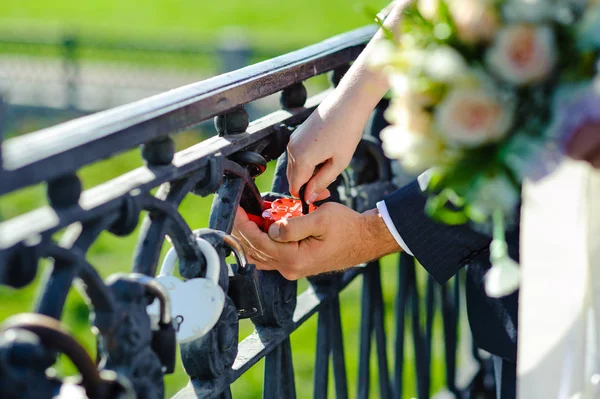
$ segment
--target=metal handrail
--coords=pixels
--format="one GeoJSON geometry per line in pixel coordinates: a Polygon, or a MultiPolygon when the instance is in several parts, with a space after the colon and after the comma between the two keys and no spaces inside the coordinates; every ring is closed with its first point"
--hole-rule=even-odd
{"type": "Polygon", "coordinates": [[[37,183],[65,175],[83,166],[135,147],[156,138],[180,132],[231,109],[282,90],[298,82],[348,64],[357,57],[365,43],[371,38],[377,28],[368,26],[299,50],[197,83],[186,86],[136,102],[92,115],[6,141],[3,145],[3,165],[0,177],[0,195],[37,183]]]}

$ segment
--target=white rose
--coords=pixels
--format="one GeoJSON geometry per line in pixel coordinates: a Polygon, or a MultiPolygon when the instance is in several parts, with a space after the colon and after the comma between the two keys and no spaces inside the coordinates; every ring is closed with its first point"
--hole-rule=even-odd
{"type": "Polygon", "coordinates": [[[443,155],[444,149],[443,144],[436,135],[429,133],[421,134],[412,132],[401,126],[392,125],[382,130],[380,135],[384,152],[388,158],[397,159],[404,169],[409,173],[417,175],[439,162],[443,155]]]}
{"type": "Polygon", "coordinates": [[[554,35],[552,29],[546,26],[537,27],[525,24],[517,24],[505,28],[500,31],[493,46],[487,54],[487,61],[491,69],[500,77],[510,83],[517,85],[524,85],[542,81],[551,73],[555,66],[557,57],[554,45],[554,35]]]}
{"type": "Polygon", "coordinates": [[[406,74],[402,73],[395,73],[393,72],[388,74],[388,80],[390,89],[394,96],[394,98],[403,97],[407,95],[411,90],[411,85],[410,78],[406,74]]]}
{"type": "Polygon", "coordinates": [[[433,105],[434,100],[429,94],[417,91],[413,80],[410,79],[406,74],[400,73],[388,73],[388,79],[391,93],[393,94],[394,101],[398,104],[402,103],[418,105],[424,107],[433,105]]]}
{"type": "Polygon", "coordinates": [[[428,52],[427,58],[423,66],[425,74],[426,74],[434,80],[440,82],[449,83],[464,75],[467,70],[467,63],[461,54],[453,48],[448,46],[441,46],[428,52]]]}
{"type": "Polygon", "coordinates": [[[435,111],[435,121],[437,129],[448,142],[468,147],[475,147],[487,143],[499,141],[507,134],[512,122],[512,112],[497,99],[494,91],[481,88],[456,88],[450,92],[438,106],[435,111]]]}
{"type": "Polygon", "coordinates": [[[419,0],[417,3],[417,7],[420,14],[426,19],[431,21],[437,16],[440,4],[440,0],[419,0]]]}
{"type": "Polygon", "coordinates": [[[424,134],[429,131],[432,123],[432,119],[431,114],[423,110],[421,106],[425,100],[416,95],[414,96],[409,95],[404,97],[395,97],[390,103],[384,114],[385,119],[392,124],[417,134],[424,134]]]}
{"type": "Polygon", "coordinates": [[[455,24],[457,30],[457,34],[460,39],[468,43],[484,42],[493,39],[499,25],[499,21],[498,14],[492,2],[483,0],[450,0],[448,3],[449,9],[455,24]]]}
{"type": "Polygon", "coordinates": [[[382,39],[376,41],[372,44],[373,48],[368,60],[368,64],[371,68],[375,69],[379,69],[384,68],[388,66],[392,63],[395,56],[398,50],[397,46],[393,42],[389,40],[382,39]]]}

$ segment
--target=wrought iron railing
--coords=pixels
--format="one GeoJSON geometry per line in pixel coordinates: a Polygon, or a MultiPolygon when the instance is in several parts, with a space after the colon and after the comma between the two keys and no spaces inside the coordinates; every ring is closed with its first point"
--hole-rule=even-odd
{"type": "MultiPolygon", "coordinates": [[[[395,316],[395,343],[393,353],[388,352],[379,261],[359,266],[342,273],[310,278],[310,288],[297,296],[297,284],[274,272],[257,271],[250,265],[243,267],[241,253],[230,274],[224,260],[231,250],[240,251],[229,237],[238,203],[251,212],[261,210],[263,200],[254,182],[268,161],[278,159],[271,197],[287,193],[285,148],[291,133],[315,108],[327,92],[308,98],[302,81],[331,71],[334,86],[376,30],[368,26],[295,52],[122,107],[1,142],[0,196],[45,181],[50,205],[0,223],[0,283],[19,289],[33,282],[41,258],[53,259],[47,279],[40,286],[41,291],[34,313],[14,316],[3,323],[0,338],[0,393],[3,398],[45,398],[61,392],[61,396],[115,397],[121,394],[153,399],[164,396],[163,374],[173,371],[175,324],[166,313],[157,321],[148,316],[147,306],[156,296],[168,310],[169,296],[153,281],[166,235],[178,253],[180,275],[188,279],[205,276],[208,261],[196,243],[196,236],[205,239],[216,249],[220,260],[219,285],[227,295],[219,322],[200,339],[180,344],[182,360],[191,382],[176,397],[231,397],[230,385],[263,357],[265,361],[263,398],[292,398],[296,397],[290,333],[318,312],[317,342],[314,376],[314,397],[327,397],[330,359],[337,398],[348,397],[339,294],[354,278],[363,278],[358,381],[358,398],[369,396],[371,343],[375,341],[380,398],[403,397],[404,369],[415,367],[418,398],[431,397],[431,367],[434,319],[441,315],[444,346],[445,393],[455,397],[492,397],[488,363],[480,358],[465,326],[460,278],[456,277],[443,287],[430,280],[417,285],[415,262],[408,255],[400,258],[395,316]],[[131,270],[104,280],[86,259],[86,252],[104,230],[121,237],[133,233],[142,212],[146,210],[131,270]],[[75,281],[82,281],[93,313],[93,327],[99,338],[96,362],[59,324],[67,295],[75,281]],[[139,146],[146,165],[84,192],[77,174],[79,168],[139,146]],[[205,196],[215,192],[208,229],[193,230],[180,215],[177,208],[186,195],[205,196]],[[176,153],[171,135],[214,117],[219,135],[176,153]],[[282,109],[249,124],[243,105],[280,91],[282,109]],[[69,357],[82,375],[80,380],[61,380],[47,372],[59,352],[69,357]],[[255,332],[238,343],[238,319],[250,317],[255,324],[255,332]],[[412,337],[416,365],[404,362],[407,337],[412,337]],[[59,242],[53,241],[53,233],[66,229],[59,242]],[[160,187],[154,196],[150,190],[160,187]]],[[[349,169],[333,184],[331,197],[361,212],[374,206],[386,193],[396,190],[389,161],[384,157],[377,138],[381,123],[373,123],[364,137],[349,169]]],[[[196,303],[198,312],[204,312],[212,304],[196,303]]],[[[381,107],[376,110],[374,120],[381,117],[381,107]]]]}

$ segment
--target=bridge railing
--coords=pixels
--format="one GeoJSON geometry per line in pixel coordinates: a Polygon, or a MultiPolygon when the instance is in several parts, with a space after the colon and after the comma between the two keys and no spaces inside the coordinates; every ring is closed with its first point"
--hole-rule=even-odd
{"type": "MultiPolygon", "coordinates": [[[[214,247],[220,260],[219,285],[225,294],[225,305],[216,325],[200,338],[180,345],[181,357],[190,382],[176,397],[231,397],[230,385],[261,359],[265,359],[263,398],[292,398],[296,396],[290,334],[313,315],[318,314],[313,396],[327,397],[330,359],[337,398],[348,397],[339,294],[354,278],[362,278],[362,292],[358,380],[358,397],[369,396],[371,344],[374,340],[381,398],[402,397],[407,368],[415,368],[418,398],[431,398],[432,339],[443,339],[445,393],[453,397],[492,397],[488,364],[473,345],[464,318],[461,276],[440,287],[430,279],[418,285],[415,261],[403,254],[398,267],[393,353],[388,352],[389,331],[384,328],[384,308],[379,261],[356,267],[341,273],[310,278],[310,288],[298,295],[296,282],[286,280],[276,272],[255,271],[252,265],[227,266],[225,260],[231,250],[239,252],[230,235],[237,206],[259,213],[263,199],[287,194],[285,147],[292,132],[316,108],[327,92],[308,98],[304,80],[329,72],[334,87],[377,29],[371,25],[276,58],[121,107],[0,142],[0,196],[37,183],[46,183],[49,205],[0,223],[0,283],[17,289],[32,283],[41,259],[49,258],[52,262],[33,312],[5,320],[0,335],[0,391],[2,397],[50,397],[60,392],[65,398],[77,391],[82,397],[114,397],[118,394],[152,398],[164,396],[163,374],[173,372],[175,324],[165,313],[158,322],[149,316],[147,306],[156,297],[169,309],[169,297],[154,281],[165,237],[172,243],[179,259],[179,274],[185,279],[204,277],[208,262],[196,239],[203,238],[214,247]],[[131,268],[104,281],[85,256],[89,248],[104,230],[120,237],[134,232],[142,212],[146,211],[131,268]],[[82,282],[91,307],[93,328],[98,337],[98,352],[91,357],[59,323],[69,291],[75,282],[82,282]],[[139,146],[146,165],[84,192],[77,174],[80,168],[139,146]],[[188,225],[177,209],[186,195],[214,195],[208,229],[188,225]],[[219,135],[175,153],[172,135],[213,118],[219,135]],[[244,105],[280,91],[282,109],[250,123],[244,105]],[[46,371],[55,363],[58,352],[70,358],[81,373],[80,380],[61,380],[46,371]],[[271,194],[260,195],[254,181],[270,160],[278,160],[271,194]],[[251,318],[256,332],[239,342],[239,318],[251,318]],[[411,337],[416,364],[405,362],[406,344],[411,337]],[[434,329],[434,319],[441,315],[442,329],[434,329]],[[60,242],[54,241],[53,234],[64,229],[60,242]]],[[[330,187],[333,199],[362,212],[373,207],[384,195],[396,189],[390,162],[381,152],[376,122],[366,130],[350,168],[330,187]]],[[[200,315],[212,310],[209,300],[192,304],[200,315]]],[[[374,121],[380,120],[384,103],[374,111],[374,121]]]]}

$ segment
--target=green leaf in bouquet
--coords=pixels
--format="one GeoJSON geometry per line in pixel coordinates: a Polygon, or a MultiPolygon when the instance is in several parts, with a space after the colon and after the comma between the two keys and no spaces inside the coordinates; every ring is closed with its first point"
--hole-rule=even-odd
{"type": "Polygon", "coordinates": [[[462,208],[464,204],[464,200],[457,195],[452,189],[444,189],[439,194],[432,196],[426,201],[425,210],[426,214],[434,220],[450,225],[458,225],[468,223],[468,217],[462,208]]]}
{"type": "Polygon", "coordinates": [[[384,33],[385,38],[392,41],[396,40],[394,35],[392,31],[388,28],[384,26],[384,21],[379,15],[379,11],[370,6],[366,5],[363,8],[363,13],[370,19],[374,21],[381,28],[384,33]]]}
{"type": "Polygon", "coordinates": [[[426,192],[431,193],[439,192],[444,175],[442,169],[438,167],[434,167],[429,170],[429,179],[427,185],[426,192]]]}
{"type": "Polygon", "coordinates": [[[404,9],[405,21],[411,24],[423,26],[427,26],[432,27],[432,22],[425,18],[420,12],[415,1],[404,9]]]}
{"type": "MultiPolygon", "coordinates": [[[[429,98],[433,104],[437,104],[442,100],[446,93],[448,89],[446,85],[442,83],[433,80],[421,73],[418,77],[413,80],[414,86],[414,90],[420,94],[422,94],[429,98]]],[[[427,109],[428,111],[432,111],[431,109],[427,109]]]]}
{"type": "Polygon", "coordinates": [[[450,28],[451,34],[448,38],[455,38],[455,32],[457,31],[455,23],[446,0],[440,0],[439,5],[438,11],[439,17],[439,22],[446,24],[450,28]]]}
{"type": "Polygon", "coordinates": [[[498,145],[488,145],[485,146],[459,151],[455,155],[448,158],[440,167],[438,172],[440,176],[435,179],[435,185],[431,188],[439,191],[445,188],[451,188],[460,196],[465,197],[472,188],[475,181],[482,175],[493,175],[502,165],[498,158],[498,145]]]}
{"type": "Polygon", "coordinates": [[[564,64],[560,77],[561,83],[576,83],[584,80],[588,80],[595,74],[597,61],[600,56],[600,51],[597,49],[589,51],[583,51],[569,56],[570,62],[564,64]]]}
{"type": "Polygon", "coordinates": [[[487,215],[479,209],[469,204],[468,204],[464,206],[464,211],[468,218],[470,220],[477,224],[485,223],[488,219],[488,215],[487,215]]]}

